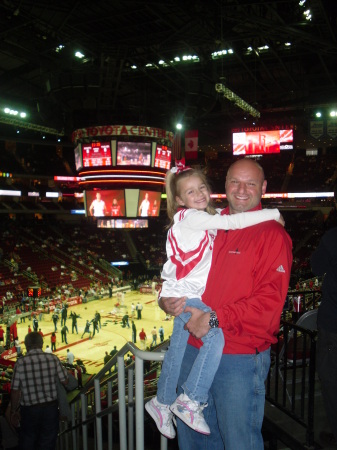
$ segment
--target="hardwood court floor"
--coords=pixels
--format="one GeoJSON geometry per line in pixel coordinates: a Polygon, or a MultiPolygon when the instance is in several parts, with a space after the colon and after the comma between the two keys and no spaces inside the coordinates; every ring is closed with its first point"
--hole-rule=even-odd
{"type": "MultiPolygon", "coordinates": [[[[118,350],[128,341],[132,341],[131,318],[129,320],[130,328],[123,328],[121,324],[121,317],[127,313],[131,316],[131,304],[136,305],[138,301],[143,305],[142,316],[141,320],[134,319],[137,331],[137,341],[135,345],[139,345],[139,333],[143,327],[147,335],[147,344],[151,345],[152,339],[151,331],[154,326],[158,329],[162,325],[165,332],[165,339],[171,335],[174,320],[164,320],[166,315],[158,306],[156,295],[148,294],[141,294],[136,291],[131,291],[124,294],[124,303],[117,309],[115,305],[119,301],[115,294],[110,298],[105,298],[74,306],[68,308],[68,318],[66,324],[69,330],[67,337],[68,344],[62,343],[61,338],[61,327],[60,318],[57,325],[57,332],[56,355],[62,360],[66,360],[67,348],[71,349],[76,359],[81,359],[84,363],[88,373],[92,374],[96,373],[102,368],[105,351],[110,352],[116,344],[118,350]],[[101,315],[101,329],[90,341],[88,333],[81,339],[86,321],[93,318],[97,310],[101,315]],[[72,310],[81,316],[77,319],[78,334],[71,334],[72,322],[69,316],[72,310]]],[[[55,329],[50,315],[44,314],[39,324],[44,336],[44,350],[47,345],[51,346],[50,340],[51,334],[55,329]]],[[[19,339],[23,342],[28,329],[28,325],[32,323],[27,317],[25,323],[17,323],[19,339]]],[[[22,351],[25,352],[25,347],[22,342],[22,351]]],[[[161,342],[158,334],[157,343],[161,342]]]]}

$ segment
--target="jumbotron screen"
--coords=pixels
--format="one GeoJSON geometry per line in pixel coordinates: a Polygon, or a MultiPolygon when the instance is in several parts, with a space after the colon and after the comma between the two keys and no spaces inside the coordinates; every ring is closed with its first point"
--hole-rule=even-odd
{"type": "Polygon", "coordinates": [[[157,145],[156,150],[155,158],[154,167],[162,168],[168,170],[170,170],[171,166],[171,150],[169,147],[162,145],[161,146],[157,145]]]}
{"type": "Polygon", "coordinates": [[[276,130],[244,132],[234,132],[232,136],[233,140],[233,155],[248,155],[263,154],[280,153],[280,151],[293,149],[293,132],[292,128],[287,130],[276,130]]]}
{"type": "Polygon", "coordinates": [[[151,166],[151,142],[129,142],[119,141],[117,144],[117,166],[124,165],[151,166]]]}
{"type": "Polygon", "coordinates": [[[87,216],[98,217],[121,217],[125,216],[125,203],[124,190],[97,190],[93,191],[85,191],[85,210],[87,216]]]}
{"type": "Polygon", "coordinates": [[[141,190],[139,191],[138,210],[138,216],[143,217],[158,217],[160,210],[161,192],[154,192],[141,190]]]}
{"type": "Polygon", "coordinates": [[[111,146],[110,142],[93,142],[89,144],[83,144],[82,149],[83,167],[92,167],[111,166],[112,164],[111,150],[111,146]]]}

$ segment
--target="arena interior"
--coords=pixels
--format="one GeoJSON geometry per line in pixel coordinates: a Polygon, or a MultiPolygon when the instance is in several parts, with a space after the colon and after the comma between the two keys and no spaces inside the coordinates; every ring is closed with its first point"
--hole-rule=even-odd
{"type": "MultiPolygon", "coordinates": [[[[325,443],[320,433],[328,427],[314,364],[316,330],[298,328],[297,322],[304,313],[320,305],[322,278],[313,276],[309,259],[324,233],[337,223],[333,191],[337,178],[337,67],[337,3],[328,0],[238,1],[213,0],[206,2],[126,2],[50,4],[47,0],[5,0],[0,6],[1,41],[0,46],[0,273],[0,339],[2,332],[0,393],[2,416],[8,403],[14,362],[25,354],[24,338],[35,321],[44,338],[44,350],[51,345],[52,334],[56,333],[56,355],[77,378],[79,366],[85,386],[70,393],[68,402],[77,401],[83,391],[90,397],[96,375],[100,374],[103,404],[110,380],[117,391],[116,365],[105,370],[104,356],[132,341],[139,349],[153,352],[167,348],[174,321],[156,303],[162,285],[161,270],[166,259],[165,246],[168,221],[166,212],[165,173],[182,157],[189,166],[203,169],[210,181],[215,207],[226,208],[225,181],[227,170],[234,161],[245,156],[256,159],[263,167],[268,183],[262,207],[280,209],[293,244],[293,263],[288,295],[283,313],[278,344],[273,349],[273,359],[267,385],[264,431],[265,449],[335,449],[336,443],[325,443]],[[286,331],[296,336],[293,352],[301,355],[301,364],[284,360],[286,331]],[[62,307],[67,310],[66,336],[61,334],[62,307]],[[164,329],[164,339],[152,340],[153,327],[164,329]],[[67,349],[74,353],[74,364],[67,364],[67,349]],[[96,200],[103,199],[105,209],[98,213],[96,200]],[[138,338],[142,328],[148,337],[143,345],[138,338]],[[71,313],[77,315],[77,332],[73,330],[71,313]],[[94,333],[94,318],[101,317],[94,333]],[[142,205],[149,199],[149,206],[145,213],[142,205]],[[88,320],[91,332],[84,332],[88,320]]],[[[165,448],[155,427],[145,414],[145,448],[137,440],[138,450],[165,448]]],[[[88,448],[125,448],[121,436],[112,439],[107,428],[99,444],[94,424],[88,448]]],[[[161,363],[152,360],[144,372],[145,397],[153,397],[161,363]]],[[[134,367],[134,354],[124,351],[125,367],[134,367]]],[[[168,449],[175,450],[178,444],[175,440],[168,442],[168,449]]],[[[113,423],[118,431],[119,417],[115,413],[113,423]]],[[[79,426],[74,418],[68,428],[79,426]]],[[[66,449],[79,446],[68,442],[66,449]]]]}

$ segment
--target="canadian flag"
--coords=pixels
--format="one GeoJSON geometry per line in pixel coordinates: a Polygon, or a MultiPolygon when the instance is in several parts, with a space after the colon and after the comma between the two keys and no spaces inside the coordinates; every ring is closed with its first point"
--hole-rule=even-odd
{"type": "Polygon", "coordinates": [[[188,159],[197,159],[198,155],[197,156],[198,146],[198,130],[186,130],[185,133],[185,158],[188,159]]]}

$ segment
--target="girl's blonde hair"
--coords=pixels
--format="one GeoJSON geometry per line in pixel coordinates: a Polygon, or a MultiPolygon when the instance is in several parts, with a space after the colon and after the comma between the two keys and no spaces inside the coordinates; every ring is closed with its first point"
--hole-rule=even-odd
{"type": "MultiPolygon", "coordinates": [[[[177,211],[181,206],[176,202],[176,197],[181,195],[178,188],[178,182],[183,179],[187,178],[191,176],[198,176],[201,180],[206,186],[209,192],[211,192],[210,186],[206,176],[201,170],[192,168],[190,169],[186,169],[178,173],[173,173],[172,171],[168,171],[166,174],[165,182],[167,198],[167,214],[170,220],[170,224],[166,227],[169,228],[173,225],[173,218],[177,211]]],[[[211,201],[205,211],[212,215],[216,214],[216,209],[211,205],[211,201]]]]}

